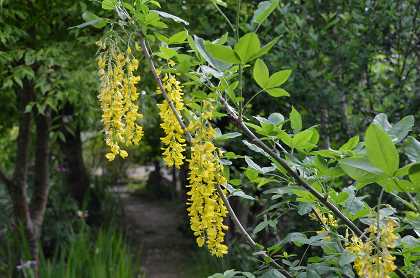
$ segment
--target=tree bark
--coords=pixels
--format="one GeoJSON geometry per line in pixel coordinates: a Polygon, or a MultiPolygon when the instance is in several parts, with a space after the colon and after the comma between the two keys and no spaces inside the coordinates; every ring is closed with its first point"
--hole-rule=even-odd
{"type": "Polygon", "coordinates": [[[19,125],[19,133],[17,139],[16,161],[13,176],[7,188],[13,204],[13,210],[17,226],[24,228],[29,247],[31,258],[35,263],[35,277],[39,277],[38,270],[38,259],[37,240],[35,236],[33,224],[30,213],[28,201],[27,190],[28,163],[29,155],[29,150],[31,138],[31,134],[32,114],[29,112],[25,112],[26,107],[30,102],[34,100],[35,96],[34,88],[32,83],[25,81],[23,89],[17,92],[18,106],[20,114],[19,125]]]}
{"type": "Polygon", "coordinates": [[[34,235],[37,240],[39,239],[41,232],[40,232],[42,225],[48,197],[49,181],[49,136],[51,124],[51,115],[49,109],[47,109],[44,114],[37,114],[35,118],[36,128],[35,166],[34,185],[30,208],[31,216],[34,227],[34,235]]]}
{"type": "Polygon", "coordinates": [[[69,124],[72,119],[74,114],[73,107],[67,105],[60,115],[60,130],[64,136],[64,140],[59,140],[60,149],[63,155],[65,170],[64,174],[66,180],[67,190],[76,201],[82,206],[87,192],[89,188],[90,182],[89,176],[86,169],[83,157],[83,152],[80,127],[77,123],[73,129],[69,124]]]}

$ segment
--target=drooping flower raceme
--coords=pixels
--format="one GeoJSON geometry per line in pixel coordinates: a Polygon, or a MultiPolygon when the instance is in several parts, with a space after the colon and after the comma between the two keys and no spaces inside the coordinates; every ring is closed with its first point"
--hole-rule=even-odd
{"type": "Polygon", "coordinates": [[[390,218],[386,223],[379,231],[375,225],[371,225],[367,230],[369,234],[369,240],[365,242],[358,237],[353,235],[349,243],[346,248],[349,251],[355,256],[354,267],[359,277],[368,278],[391,278],[390,274],[396,270],[395,260],[396,258],[390,253],[390,249],[394,248],[398,237],[395,232],[396,222],[390,218]],[[377,241],[377,245],[373,244],[377,241]]]}
{"type": "Polygon", "coordinates": [[[143,135],[143,129],[138,122],[143,116],[138,111],[138,106],[137,102],[139,97],[136,86],[140,79],[135,73],[140,62],[133,56],[129,47],[125,53],[105,49],[99,56],[97,61],[99,70],[99,75],[101,83],[100,92],[98,96],[101,105],[102,115],[102,121],[104,125],[105,135],[105,141],[110,150],[105,157],[110,161],[114,160],[118,154],[124,159],[129,155],[123,147],[128,147],[132,145],[138,145],[143,135]]]}
{"type": "MultiPolygon", "coordinates": [[[[167,166],[175,166],[178,168],[183,164],[185,147],[184,132],[174,113],[171,109],[169,102],[165,99],[159,106],[159,112],[162,122],[160,125],[164,131],[164,136],[160,138],[164,146],[163,148],[163,158],[167,166]]],[[[165,74],[162,79],[164,88],[169,98],[178,112],[182,111],[184,107],[182,87],[173,74],[165,74]]],[[[161,93],[159,88],[156,93],[161,93]]]]}
{"type": "Polygon", "coordinates": [[[208,123],[204,124],[201,120],[190,123],[189,128],[195,136],[192,142],[191,151],[191,158],[189,161],[189,167],[190,171],[189,175],[190,187],[188,203],[189,206],[188,211],[190,219],[191,228],[196,238],[197,244],[201,247],[206,244],[211,254],[220,257],[228,252],[228,248],[224,243],[224,238],[225,232],[228,228],[223,222],[228,212],[221,198],[217,193],[216,184],[225,184],[226,180],[222,173],[223,169],[219,159],[220,151],[213,145],[212,140],[215,135],[215,131],[208,123]]]}

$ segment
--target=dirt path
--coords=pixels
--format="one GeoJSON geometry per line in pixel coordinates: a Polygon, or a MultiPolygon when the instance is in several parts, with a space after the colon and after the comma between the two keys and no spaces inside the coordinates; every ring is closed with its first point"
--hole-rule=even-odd
{"type": "Polygon", "coordinates": [[[138,244],[138,250],[140,257],[142,269],[145,274],[145,278],[184,278],[185,264],[188,258],[192,255],[191,251],[193,242],[188,238],[184,236],[181,230],[184,214],[184,208],[180,205],[175,204],[171,202],[159,200],[153,200],[147,197],[134,197],[122,192],[121,198],[124,208],[125,222],[130,232],[128,232],[134,243],[138,244]]]}

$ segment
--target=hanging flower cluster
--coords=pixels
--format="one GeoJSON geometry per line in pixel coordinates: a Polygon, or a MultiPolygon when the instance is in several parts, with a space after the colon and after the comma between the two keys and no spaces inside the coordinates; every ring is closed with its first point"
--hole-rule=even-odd
{"type": "Polygon", "coordinates": [[[229,228],[222,223],[228,212],[220,196],[217,194],[216,184],[225,184],[226,180],[222,174],[223,168],[219,159],[221,152],[212,142],[216,132],[204,118],[191,122],[188,128],[194,135],[191,150],[191,158],[189,162],[190,173],[189,174],[190,187],[188,203],[189,207],[190,224],[196,238],[197,244],[201,247],[206,244],[211,254],[220,257],[228,252],[228,248],[224,243],[224,239],[225,231],[229,228]]]}
{"type": "Polygon", "coordinates": [[[392,256],[389,249],[395,248],[398,235],[394,232],[397,225],[394,220],[390,219],[386,223],[378,232],[376,225],[372,225],[367,229],[367,233],[369,233],[369,240],[365,242],[358,237],[353,235],[346,249],[356,256],[354,263],[354,267],[359,277],[374,278],[390,278],[390,274],[396,270],[395,260],[396,258],[392,256]],[[377,242],[379,246],[375,246],[374,242],[377,242]]]}
{"type": "MultiPolygon", "coordinates": [[[[185,147],[184,132],[174,113],[171,109],[167,100],[164,100],[163,103],[159,104],[159,114],[162,120],[161,126],[164,131],[164,137],[160,137],[164,146],[163,148],[163,158],[167,166],[175,166],[178,168],[183,164],[185,147]]],[[[169,98],[178,112],[182,111],[184,107],[182,87],[173,74],[165,74],[162,79],[164,88],[169,98]]],[[[161,93],[159,88],[156,93],[161,93]]]]}
{"type": "Polygon", "coordinates": [[[312,220],[319,222],[324,226],[322,229],[321,232],[325,231],[325,228],[324,227],[329,227],[336,228],[338,227],[338,225],[337,221],[331,213],[322,213],[320,209],[316,207],[315,207],[313,212],[309,215],[312,220]]]}
{"type": "Polygon", "coordinates": [[[110,161],[114,160],[117,155],[125,158],[129,155],[123,146],[127,147],[133,145],[138,145],[143,135],[143,128],[137,123],[143,116],[138,111],[138,106],[137,102],[139,97],[137,90],[136,85],[140,80],[139,76],[135,74],[140,61],[133,57],[130,47],[125,53],[106,49],[102,44],[101,48],[105,49],[99,56],[97,60],[99,71],[99,75],[101,83],[100,92],[98,97],[101,105],[102,115],[102,121],[104,125],[105,135],[105,141],[110,150],[105,157],[110,161]]]}

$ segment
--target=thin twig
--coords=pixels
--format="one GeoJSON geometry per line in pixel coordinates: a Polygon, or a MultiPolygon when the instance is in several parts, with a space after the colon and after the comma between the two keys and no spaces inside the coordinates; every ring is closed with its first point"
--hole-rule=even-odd
{"type": "MultiPolygon", "coordinates": [[[[223,192],[220,186],[221,185],[216,185],[216,188],[218,192],[225,204],[229,212],[230,216],[232,220],[239,229],[241,232],[245,237],[249,244],[250,245],[254,248],[258,247],[256,243],[251,237],[240,222],[229,202],[227,198],[223,192]]],[[[287,277],[293,277],[288,272],[264,251],[262,251],[258,254],[263,257],[268,259],[272,265],[276,267],[281,273],[287,277]]]]}
{"type": "Polygon", "coordinates": [[[149,52],[148,48],[144,39],[142,35],[140,35],[140,43],[144,54],[150,65],[152,73],[156,82],[157,83],[162,94],[167,102],[168,102],[169,106],[173,112],[176,117],[178,122],[185,133],[187,142],[191,143],[192,139],[191,133],[188,130],[185,124],[182,119],[181,115],[175,107],[172,101],[169,97],[164,87],[161,79],[157,71],[152,58],[149,52]]]}
{"type": "Polygon", "coordinates": [[[213,3],[216,9],[222,16],[226,21],[234,33],[235,33],[235,28],[230,20],[227,16],[219,7],[214,1],[213,3]]]}
{"type": "Polygon", "coordinates": [[[252,247],[256,247],[257,245],[256,243],[242,225],[236,215],[227,198],[223,192],[220,186],[221,185],[216,185],[216,188],[219,194],[226,205],[227,208],[231,216],[232,220],[239,229],[241,232],[245,237],[248,242],[252,247]]]}

